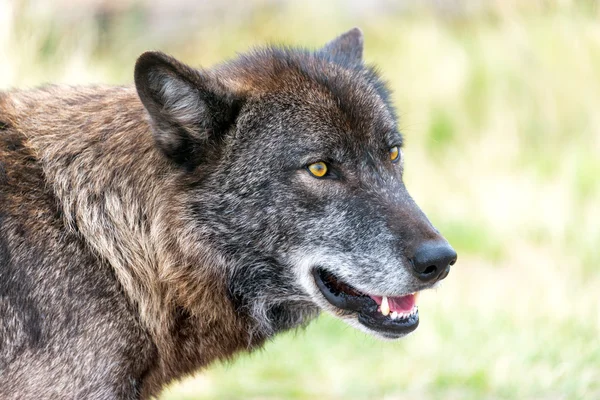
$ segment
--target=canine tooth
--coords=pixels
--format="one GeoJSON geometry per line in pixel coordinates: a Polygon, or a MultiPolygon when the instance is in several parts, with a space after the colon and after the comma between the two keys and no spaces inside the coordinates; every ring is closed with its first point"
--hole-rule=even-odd
{"type": "Polygon", "coordinates": [[[395,311],[394,310],[391,314],[391,318],[393,319],[397,319],[398,317],[398,313],[395,311]]]}
{"type": "Polygon", "coordinates": [[[382,302],[380,307],[382,315],[386,316],[390,313],[390,309],[387,297],[385,296],[382,297],[382,302]]]}
{"type": "Polygon", "coordinates": [[[418,298],[420,294],[420,292],[416,292],[412,295],[414,296],[414,301],[416,305],[418,298]]]}

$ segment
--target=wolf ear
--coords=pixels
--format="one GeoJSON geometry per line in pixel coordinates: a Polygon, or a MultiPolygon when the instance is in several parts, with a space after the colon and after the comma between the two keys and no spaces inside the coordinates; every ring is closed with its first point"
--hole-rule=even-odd
{"type": "Polygon", "coordinates": [[[207,152],[217,144],[220,137],[234,122],[238,112],[240,102],[213,78],[181,63],[175,59],[161,52],[146,52],[138,58],[135,68],[135,83],[138,94],[151,119],[154,136],[158,147],[171,159],[177,163],[192,168],[196,166],[207,152]]]}
{"type": "Polygon", "coordinates": [[[334,39],[325,45],[321,51],[330,55],[335,60],[341,63],[361,64],[363,60],[363,55],[364,39],[362,31],[356,27],[352,29],[334,39]]]}

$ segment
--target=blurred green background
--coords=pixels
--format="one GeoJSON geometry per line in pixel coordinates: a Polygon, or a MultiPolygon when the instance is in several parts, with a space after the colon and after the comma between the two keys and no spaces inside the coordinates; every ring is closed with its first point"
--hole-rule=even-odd
{"type": "Polygon", "coordinates": [[[406,183],[413,196],[458,251],[460,260],[440,290],[425,292],[420,299],[421,326],[412,336],[398,342],[380,342],[324,315],[304,330],[282,335],[258,352],[212,367],[165,390],[160,399],[600,399],[600,277],[596,264],[600,259],[600,17],[596,1],[331,1],[200,1],[182,0],[104,1],[92,0],[18,1],[0,0],[0,88],[33,87],[47,82],[75,84],[131,83],[135,58],[146,49],[161,49],[192,65],[208,66],[266,42],[317,47],[355,25],[365,32],[367,62],[377,64],[393,90],[406,140],[406,183]]]}

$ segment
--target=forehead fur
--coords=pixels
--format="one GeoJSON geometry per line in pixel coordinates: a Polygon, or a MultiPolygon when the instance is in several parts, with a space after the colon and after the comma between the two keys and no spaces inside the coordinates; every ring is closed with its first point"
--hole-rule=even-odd
{"type": "Polygon", "coordinates": [[[284,97],[301,99],[305,103],[317,105],[327,105],[340,111],[349,127],[367,133],[374,130],[384,133],[397,133],[396,114],[390,100],[390,93],[374,68],[360,63],[345,60],[323,51],[313,51],[291,48],[269,47],[255,50],[220,66],[214,71],[216,78],[231,90],[239,94],[250,98],[267,95],[278,95],[284,97]]]}

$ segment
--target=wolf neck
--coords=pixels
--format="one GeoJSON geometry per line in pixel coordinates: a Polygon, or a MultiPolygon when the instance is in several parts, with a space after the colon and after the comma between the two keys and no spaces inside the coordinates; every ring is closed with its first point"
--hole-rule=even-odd
{"type": "Polygon", "coordinates": [[[145,112],[135,92],[128,88],[61,89],[49,88],[30,97],[24,92],[15,102],[17,111],[20,107],[28,117],[21,122],[21,129],[28,137],[37,154],[62,208],[66,225],[80,235],[96,253],[111,264],[126,293],[139,310],[141,321],[153,336],[161,358],[156,372],[149,374],[157,381],[172,379],[195,369],[217,358],[229,357],[234,351],[263,343],[261,337],[249,337],[249,322],[236,314],[227,296],[225,280],[226,273],[218,258],[196,244],[185,243],[186,227],[180,225],[185,193],[178,189],[178,171],[156,150],[145,112]],[[187,365],[180,360],[195,360],[187,365]]]}

